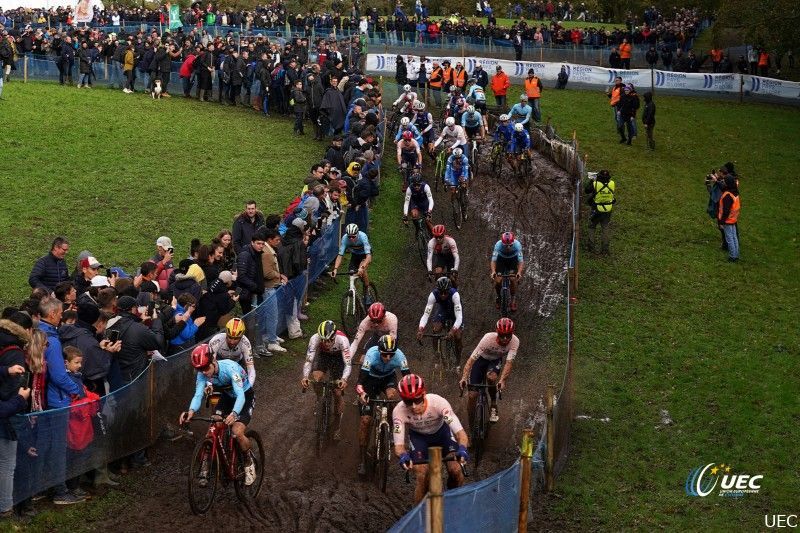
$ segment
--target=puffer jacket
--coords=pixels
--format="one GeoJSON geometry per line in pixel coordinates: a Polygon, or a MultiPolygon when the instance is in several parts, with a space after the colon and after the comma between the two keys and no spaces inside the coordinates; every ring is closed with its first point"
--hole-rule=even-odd
{"type": "Polygon", "coordinates": [[[29,285],[33,288],[43,288],[49,292],[53,291],[56,285],[62,282],[70,279],[67,265],[65,260],[56,258],[51,252],[37,260],[29,276],[29,285]]]}
{"type": "Polygon", "coordinates": [[[84,397],[84,390],[78,386],[68,377],[65,366],[62,347],[57,328],[44,321],[40,321],[39,328],[47,335],[48,343],[45,353],[47,368],[47,386],[46,393],[48,409],[54,409],[69,406],[73,395],[84,397]]]}
{"type": "Polygon", "coordinates": [[[0,400],[8,400],[12,398],[16,395],[19,388],[19,380],[9,379],[7,369],[12,366],[19,365],[28,369],[25,354],[23,348],[30,339],[30,336],[26,330],[17,324],[9,320],[0,319],[0,400]]]}
{"type": "Polygon", "coordinates": [[[93,380],[105,378],[108,374],[112,358],[111,353],[101,348],[95,334],[93,326],[79,321],[73,325],[69,324],[59,327],[59,337],[63,346],[73,346],[81,350],[83,357],[81,372],[86,379],[93,380]]]}

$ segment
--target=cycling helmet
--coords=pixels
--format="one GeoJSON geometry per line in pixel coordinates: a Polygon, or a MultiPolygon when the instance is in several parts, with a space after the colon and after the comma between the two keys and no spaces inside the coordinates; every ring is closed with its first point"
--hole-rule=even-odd
{"type": "Polygon", "coordinates": [[[501,122],[505,122],[509,120],[510,120],[510,118],[508,114],[502,114],[498,117],[501,122]]]}
{"type": "Polygon", "coordinates": [[[334,322],[330,320],[326,320],[321,322],[318,328],[317,333],[323,340],[332,340],[336,334],[336,326],[334,322]]]}
{"type": "Polygon", "coordinates": [[[496,334],[504,336],[513,334],[515,329],[515,325],[512,319],[504,317],[498,320],[496,324],[496,334]]]}
{"type": "Polygon", "coordinates": [[[410,92],[411,92],[412,88],[409,84],[405,84],[403,87],[403,91],[407,93],[410,92]]]}
{"type": "Polygon", "coordinates": [[[235,339],[242,337],[245,331],[245,325],[241,318],[236,317],[229,320],[226,325],[226,333],[227,337],[235,339]]]}
{"type": "Polygon", "coordinates": [[[453,154],[456,158],[460,158],[463,154],[463,150],[460,148],[456,148],[453,150],[453,154]]]}
{"type": "Polygon", "coordinates": [[[468,113],[472,114],[475,113],[475,109],[476,110],[474,105],[469,105],[467,109],[468,113]]]}
{"type": "Polygon", "coordinates": [[[408,117],[402,117],[400,121],[400,125],[405,127],[406,125],[407,127],[410,123],[410,118],[408,117]]]}
{"type": "Polygon", "coordinates": [[[456,93],[458,90],[458,89],[454,84],[453,86],[451,86],[449,90],[451,94],[452,93],[456,93]]]}
{"type": "Polygon", "coordinates": [[[515,241],[515,237],[513,233],[511,232],[504,232],[501,237],[501,240],[502,244],[507,245],[512,245],[515,241]]]}
{"type": "Polygon", "coordinates": [[[451,282],[449,278],[445,276],[441,276],[443,277],[438,278],[437,283],[436,281],[437,288],[440,292],[444,292],[448,291],[451,287],[451,282]]]}
{"type": "Polygon", "coordinates": [[[381,353],[390,353],[394,354],[397,350],[397,346],[395,338],[388,334],[381,336],[377,344],[378,348],[381,353]]]}
{"type": "Polygon", "coordinates": [[[200,344],[194,348],[191,354],[191,363],[194,368],[199,370],[203,370],[208,367],[213,360],[208,344],[200,344]]]}
{"type": "Polygon", "coordinates": [[[413,186],[420,186],[422,183],[422,178],[420,174],[416,173],[411,176],[410,181],[410,185],[413,186]]]}
{"type": "Polygon", "coordinates": [[[357,224],[353,223],[347,225],[345,230],[347,235],[351,237],[355,237],[358,233],[359,232],[359,228],[357,224]]]}
{"type": "Polygon", "coordinates": [[[407,130],[402,133],[402,139],[405,140],[411,140],[415,137],[414,136],[412,131],[407,130]]]}
{"type": "Polygon", "coordinates": [[[412,400],[425,397],[426,392],[424,380],[419,376],[415,374],[408,374],[401,379],[398,388],[399,395],[404,400],[412,400]]]}
{"type": "Polygon", "coordinates": [[[517,132],[521,132],[525,129],[524,128],[523,124],[519,123],[516,123],[514,127],[514,130],[517,132]]]}
{"type": "Polygon", "coordinates": [[[451,127],[455,125],[455,118],[453,117],[447,117],[446,121],[445,119],[445,124],[447,127],[451,127]]]}
{"type": "Polygon", "coordinates": [[[417,111],[424,111],[425,109],[425,103],[420,100],[417,100],[413,105],[413,109],[417,111]]]}
{"type": "Polygon", "coordinates": [[[523,94],[520,95],[520,101],[528,102],[528,98],[527,95],[523,93],[523,94]]]}
{"type": "Polygon", "coordinates": [[[368,313],[369,318],[373,321],[378,322],[384,319],[386,312],[385,307],[382,303],[378,302],[373,302],[369,308],[368,313]]]}
{"type": "Polygon", "coordinates": [[[446,229],[444,225],[440,224],[436,225],[432,228],[432,233],[433,237],[440,238],[444,236],[446,232],[446,229]]]}

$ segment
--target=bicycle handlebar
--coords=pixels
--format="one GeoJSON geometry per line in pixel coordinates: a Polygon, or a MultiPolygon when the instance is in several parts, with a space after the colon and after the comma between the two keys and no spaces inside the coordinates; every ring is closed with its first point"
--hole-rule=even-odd
{"type": "MultiPolygon", "coordinates": [[[[493,385],[485,384],[468,384],[466,388],[461,388],[460,393],[460,397],[463,397],[464,392],[470,388],[475,389],[487,389],[495,387],[496,389],[497,384],[493,385]]],[[[497,388],[497,399],[502,400],[502,389],[497,388]]]]}

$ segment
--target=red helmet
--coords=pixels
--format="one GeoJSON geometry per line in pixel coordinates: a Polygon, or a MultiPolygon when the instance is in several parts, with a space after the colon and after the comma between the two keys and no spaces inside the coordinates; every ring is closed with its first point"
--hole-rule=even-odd
{"type": "Polygon", "coordinates": [[[513,321],[509,318],[503,317],[497,321],[496,326],[496,332],[498,336],[497,340],[499,344],[504,345],[508,344],[515,329],[515,325],[513,321]]]}
{"type": "Polygon", "coordinates": [[[382,303],[378,302],[373,302],[369,308],[368,312],[369,318],[373,321],[377,322],[382,321],[385,316],[386,312],[385,307],[382,303]]]}
{"type": "Polygon", "coordinates": [[[439,225],[435,225],[432,229],[432,232],[433,236],[438,238],[444,236],[446,232],[446,229],[444,225],[440,224],[437,224],[439,225]]]}
{"type": "Polygon", "coordinates": [[[415,374],[409,374],[404,376],[400,382],[398,389],[400,397],[404,400],[411,400],[423,397],[426,393],[425,385],[422,377],[415,374]]]}
{"type": "Polygon", "coordinates": [[[407,130],[402,133],[402,139],[407,140],[412,140],[414,136],[412,131],[408,130],[407,130]]]}
{"type": "Polygon", "coordinates": [[[515,239],[514,233],[510,232],[504,232],[501,237],[502,244],[506,245],[510,245],[514,243],[515,239]]]}
{"type": "Polygon", "coordinates": [[[200,344],[194,348],[191,354],[191,364],[195,369],[202,370],[206,368],[213,360],[208,344],[200,344]]]}

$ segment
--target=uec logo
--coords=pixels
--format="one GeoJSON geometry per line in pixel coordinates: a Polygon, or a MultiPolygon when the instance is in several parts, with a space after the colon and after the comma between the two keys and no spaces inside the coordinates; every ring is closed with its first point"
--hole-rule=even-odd
{"type": "Polygon", "coordinates": [[[716,463],[710,463],[702,467],[698,467],[690,471],[685,484],[686,495],[697,497],[705,497],[709,495],[719,486],[719,496],[725,496],[739,497],[749,493],[758,493],[761,487],[760,483],[764,475],[730,474],[732,466],[723,464],[716,467],[716,463]]]}

